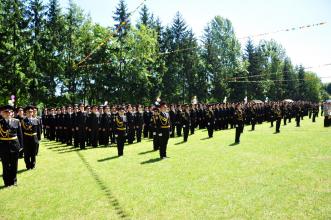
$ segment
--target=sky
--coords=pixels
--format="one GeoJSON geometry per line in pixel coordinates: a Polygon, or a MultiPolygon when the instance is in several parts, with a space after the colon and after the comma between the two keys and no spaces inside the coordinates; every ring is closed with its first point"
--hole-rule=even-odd
{"type": "MultiPolygon", "coordinates": [[[[331,82],[331,1],[327,0],[251,0],[247,1],[241,0],[146,0],[145,4],[156,17],[159,17],[163,25],[170,25],[177,11],[181,13],[188,26],[192,29],[198,39],[201,39],[205,25],[218,15],[229,19],[232,23],[238,38],[295,27],[314,24],[322,22],[328,22],[324,25],[288,32],[282,32],[261,37],[254,37],[253,40],[257,45],[260,40],[269,40],[274,39],[283,46],[294,65],[302,65],[305,67],[315,67],[308,70],[316,72],[323,82],[331,82]],[[323,64],[330,64],[327,66],[323,64]]],[[[113,26],[114,23],[112,19],[115,9],[118,4],[118,0],[74,0],[86,13],[91,15],[93,21],[104,26],[113,26]]],[[[144,1],[142,0],[126,0],[129,10],[132,11],[144,1]]],[[[132,15],[131,20],[134,24],[139,16],[139,15],[139,11],[132,15]]],[[[63,8],[67,8],[68,4],[68,0],[60,0],[60,3],[63,8]]],[[[247,39],[240,40],[240,41],[243,49],[247,39]]]]}

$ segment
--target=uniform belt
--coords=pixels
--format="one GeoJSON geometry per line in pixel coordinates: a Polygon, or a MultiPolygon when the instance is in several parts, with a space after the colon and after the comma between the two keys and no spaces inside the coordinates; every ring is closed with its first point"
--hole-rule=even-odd
{"type": "Polygon", "coordinates": [[[30,136],[34,136],[38,134],[36,133],[28,133],[24,132],[24,135],[30,136]]]}
{"type": "Polygon", "coordinates": [[[123,131],[127,129],[124,128],[117,128],[117,130],[123,131]]]}
{"type": "Polygon", "coordinates": [[[17,136],[13,137],[5,138],[4,137],[0,137],[0,140],[4,141],[17,140],[17,136]]]}
{"type": "Polygon", "coordinates": [[[170,128],[170,126],[161,126],[161,128],[170,128]]]}

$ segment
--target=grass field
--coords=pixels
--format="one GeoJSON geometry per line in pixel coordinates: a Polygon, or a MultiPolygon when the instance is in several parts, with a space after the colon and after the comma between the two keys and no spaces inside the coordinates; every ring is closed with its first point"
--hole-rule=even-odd
{"type": "Polygon", "coordinates": [[[281,125],[281,134],[274,134],[274,128],[269,128],[269,124],[258,125],[255,132],[249,131],[251,127],[246,127],[241,139],[241,145],[234,145],[234,130],[217,131],[212,139],[207,139],[207,132],[203,130],[190,137],[187,143],[182,143],[182,138],[171,139],[168,146],[169,159],[158,161],[158,152],[152,152],[152,141],[145,140],[141,143],[125,147],[124,157],[118,159],[116,147],[91,149],[82,151],[53,142],[42,141],[36,169],[31,171],[25,171],[24,160],[19,160],[18,187],[0,188],[0,219],[150,219],[331,219],[331,128],[324,128],[321,116],[314,124],[306,117],[300,128],[295,127],[294,121],[286,126],[281,125]]]}

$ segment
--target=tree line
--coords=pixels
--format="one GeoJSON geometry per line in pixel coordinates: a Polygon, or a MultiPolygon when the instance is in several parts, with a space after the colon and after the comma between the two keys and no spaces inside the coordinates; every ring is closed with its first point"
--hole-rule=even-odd
{"type": "Polygon", "coordinates": [[[93,22],[90,16],[85,13],[74,1],[70,0],[68,8],[62,8],[57,0],[50,0],[46,3],[41,0],[1,0],[0,5],[0,71],[1,75],[0,88],[0,104],[7,103],[11,95],[16,96],[16,105],[24,105],[34,103],[44,106],[83,102],[91,104],[99,104],[105,101],[112,103],[134,103],[151,104],[158,97],[171,103],[189,103],[194,95],[202,102],[222,102],[226,96],[228,101],[242,101],[245,97],[249,99],[272,100],[289,99],[318,101],[328,97],[327,90],[315,73],[308,71],[302,66],[293,65],[284,48],[275,41],[261,41],[255,45],[250,38],[245,45],[240,45],[230,20],[217,15],[206,25],[202,39],[198,39],[178,11],[171,24],[165,27],[161,22],[145,5],[139,9],[139,19],[133,23],[125,0],[120,0],[113,15],[114,25],[108,28],[93,22]]]}

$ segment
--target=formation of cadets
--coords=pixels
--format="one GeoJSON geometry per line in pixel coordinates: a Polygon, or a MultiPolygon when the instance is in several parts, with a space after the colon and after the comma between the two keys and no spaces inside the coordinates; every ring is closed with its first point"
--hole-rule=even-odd
{"type": "Polygon", "coordinates": [[[314,123],[319,114],[320,105],[315,103],[300,101],[296,102],[238,103],[231,103],[168,105],[162,102],[158,105],[146,107],[140,105],[102,106],[70,105],[65,107],[44,109],[41,118],[37,114],[38,109],[30,105],[24,109],[20,107],[14,110],[11,106],[4,106],[0,109],[1,113],[0,122],[0,153],[3,169],[3,177],[5,186],[16,185],[17,162],[19,157],[24,157],[25,164],[27,169],[34,169],[36,162],[41,134],[50,141],[55,141],[84,150],[88,146],[97,147],[101,145],[106,146],[116,144],[119,156],[123,156],[125,142],[129,145],[135,141],[141,142],[142,138],[153,139],[153,150],[159,151],[161,160],[167,158],[167,146],[169,138],[184,136],[182,141],[187,142],[189,134],[193,135],[196,129],[207,129],[209,138],[213,137],[214,131],[231,129],[235,129],[235,144],[240,143],[240,136],[244,130],[244,126],[251,125],[251,130],[255,130],[255,125],[265,122],[271,123],[271,127],[275,126],[275,133],[279,133],[282,120],[285,125],[295,119],[297,127],[306,115],[310,117],[314,123]]]}
{"type": "MultiPolygon", "coordinates": [[[[240,142],[240,135],[243,131],[244,126],[251,125],[251,130],[255,130],[255,125],[265,122],[270,122],[272,128],[275,124],[275,132],[279,133],[282,119],[285,125],[295,119],[297,127],[300,127],[300,122],[305,116],[309,116],[314,123],[319,114],[320,106],[318,103],[300,101],[296,102],[238,103],[196,104],[172,105],[168,105],[143,107],[142,105],[132,106],[133,105],[109,106],[85,106],[82,104],[57,108],[53,108],[45,109],[42,117],[43,131],[46,138],[83,149],[87,146],[96,147],[100,145],[107,146],[118,143],[118,136],[123,136],[120,142],[126,142],[131,145],[134,141],[141,142],[142,138],[147,138],[154,139],[153,146],[155,151],[159,149],[159,131],[162,125],[163,114],[161,114],[161,108],[165,108],[164,112],[169,120],[169,138],[183,136],[184,143],[188,140],[189,134],[194,134],[195,129],[207,129],[209,138],[213,137],[214,131],[230,129],[234,128],[238,131],[235,137],[235,142],[240,142]]],[[[124,152],[118,152],[120,157],[124,152]]]]}

